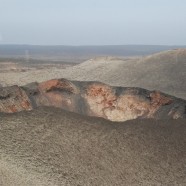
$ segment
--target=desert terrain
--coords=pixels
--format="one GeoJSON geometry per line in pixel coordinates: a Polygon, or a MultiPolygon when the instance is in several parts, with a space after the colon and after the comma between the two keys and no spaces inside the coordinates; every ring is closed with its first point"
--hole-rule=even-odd
{"type": "Polygon", "coordinates": [[[0,52],[0,185],[5,186],[80,186],[112,186],[163,185],[182,186],[186,185],[185,175],[186,171],[186,83],[186,49],[180,47],[179,49],[143,46],[140,51],[138,47],[129,48],[121,55],[126,46],[113,48],[114,47],[99,48],[74,48],[66,49],[61,55],[59,48],[47,48],[42,54],[43,48],[28,48],[32,57],[28,57],[28,52],[22,53],[26,47],[6,46],[0,52]]]}
{"type": "Polygon", "coordinates": [[[185,120],[163,120],[159,121],[153,120],[135,120],[123,123],[116,123],[107,121],[103,119],[88,117],[53,108],[40,108],[29,112],[24,112],[12,114],[1,114],[0,127],[0,151],[1,155],[0,168],[0,181],[1,185],[21,186],[50,185],[68,186],[87,185],[96,186],[103,185],[107,186],[118,185],[116,186],[130,185],[134,186],[141,185],[145,186],[154,185],[186,185],[185,175],[186,149],[186,129],[185,120]]]}
{"type": "Polygon", "coordinates": [[[159,90],[165,93],[181,98],[186,99],[186,93],[185,95],[186,88],[185,84],[186,74],[186,49],[178,49],[158,53],[143,57],[127,57],[123,58],[113,57],[96,57],[76,65],[68,67],[64,69],[64,64],[61,64],[61,68],[60,68],[52,63],[51,67],[43,68],[41,64],[39,68],[30,70],[22,72],[18,71],[19,72],[12,71],[10,72],[0,73],[0,84],[4,86],[13,85],[17,84],[20,85],[24,85],[35,81],[40,82],[52,79],[59,78],[65,78],[70,80],[87,81],[97,81],[105,83],[114,86],[131,87],[135,87],[144,88],[150,90],[159,90]]]}

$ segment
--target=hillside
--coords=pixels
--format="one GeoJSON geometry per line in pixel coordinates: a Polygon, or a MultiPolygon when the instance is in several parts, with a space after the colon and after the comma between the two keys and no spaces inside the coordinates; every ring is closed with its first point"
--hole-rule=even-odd
{"type": "Polygon", "coordinates": [[[54,68],[39,70],[17,73],[13,72],[9,73],[0,73],[0,84],[5,85],[10,85],[15,84],[24,85],[31,82],[35,81],[39,82],[55,78],[66,78],[71,80],[88,81],[100,81],[114,86],[133,87],[137,87],[144,88],[150,90],[159,90],[168,94],[185,99],[186,99],[186,86],[185,82],[186,76],[186,49],[180,49],[176,50],[172,50],[151,55],[146,57],[130,58],[121,59],[113,57],[100,57],[92,59],[78,65],[64,69],[60,69],[54,68]]]}
{"type": "Polygon", "coordinates": [[[42,108],[32,111],[13,114],[0,114],[0,186],[18,186],[65,185],[69,186],[86,185],[97,186],[99,185],[112,186],[130,185],[134,186],[141,185],[145,186],[154,185],[186,185],[186,180],[185,176],[186,152],[186,129],[185,120],[165,120],[159,121],[151,120],[131,121],[123,123],[115,123],[96,118],[91,118],[53,108],[42,108]]]}
{"type": "Polygon", "coordinates": [[[63,76],[70,79],[94,81],[99,81],[113,85],[117,86],[134,87],[138,87],[147,89],[152,90],[159,90],[172,95],[182,98],[186,99],[186,85],[185,81],[186,77],[186,49],[180,49],[178,50],[168,51],[156,54],[146,57],[136,59],[120,60],[112,58],[102,58],[88,61],[77,66],[71,69],[65,74],[63,76]]]}

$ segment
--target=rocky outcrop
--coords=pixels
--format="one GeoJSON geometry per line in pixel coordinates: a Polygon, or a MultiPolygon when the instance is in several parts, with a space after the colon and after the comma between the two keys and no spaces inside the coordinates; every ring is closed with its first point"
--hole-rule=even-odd
{"type": "Polygon", "coordinates": [[[33,107],[31,103],[30,98],[28,97],[26,92],[21,88],[17,86],[11,86],[13,87],[8,87],[2,88],[1,86],[0,91],[0,112],[5,112],[9,113],[18,112],[24,110],[31,110],[33,107]]]}
{"type": "Polygon", "coordinates": [[[186,101],[157,91],[150,91],[140,88],[118,87],[112,87],[99,82],[85,82],[71,81],[64,79],[54,79],[40,83],[32,83],[22,87],[15,86],[3,88],[0,88],[0,112],[6,112],[10,113],[33,109],[39,106],[51,106],[60,108],[89,116],[94,116],[101,117],[113,121],[123,121],[141,118],[145,118],[166,119],[170,118],[175,119],[182,118],[186,118],[186,101]]]}

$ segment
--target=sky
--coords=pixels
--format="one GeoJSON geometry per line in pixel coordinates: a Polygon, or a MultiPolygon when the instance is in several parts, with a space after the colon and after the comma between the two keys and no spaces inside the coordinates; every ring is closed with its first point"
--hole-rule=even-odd
{"type": "Polygon", "coordinates": [[[186,0],[0,0],[0,44],[23,44],[46,45],[125,45],[130,44],[159,45],[186,45],[186,0]]]}

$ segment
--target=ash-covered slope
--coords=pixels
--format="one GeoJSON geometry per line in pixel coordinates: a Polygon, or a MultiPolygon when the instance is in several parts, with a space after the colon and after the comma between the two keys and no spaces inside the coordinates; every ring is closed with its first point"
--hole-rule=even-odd
{"type": "Polygon", "coordinates": [[[140,88],[114,87],[98,82],[85,82],[71,81],[64,79],[55,79],[40,83],[33,83],[23,87],[13,86],[12,87],[0,88],[0,112],[5,112],[9,113],[18,112],[24,110],[31,110],[39,106],[51,106],[60,108],[89,116],[103,117],[112,121],[124,121],[139,118],[153,118],[157,119],[168,118],[176,119],[181,118],[186,118],[186,101],[184,100],[155,91],[150,91],[140,88]]]}
{"type": "Polygon", "coordinates": [[[158,90],[181,98],[186,99],[186,82],[185,84],[186,76],[186,49],[179,49],[177,50],[173,50],[151,55],[146,57],[130,59],[126,60],[121,60],[113,58],[99,58],[88,61],[77,66],[72,67],[71,69],[67,69],[67,75],[65,72],[62,76],[69,79],[85,81],[100,81],[114,86],[135,87],[139,87],[151,90],[158,90]]]}
{"type": "Polygon", "coordinates": [[[159,121],[153,120],[135,120],[122,123],[115,123],[100,119],[87,117],[53,108],[41,108],[28,112],[22,112],[14,114],[0,114],[0,175],[0,186],[39,186],[43,185],[60,186],[76,186],[78,185],[85,186],[89,185],[94,186],[102,185],[109,186],[134,186],[141,185],[145,186],[154,185],[186,185],[186,179],[185,175],[186,167],[186,129],[185,120],[163,120],[159,121]]]}
{"type": "Polygon", "coordinates": [[[186,77],[186,49],[179,49],[177,50],[172,50],[152,55],[145,57],[124,59],[120,59],[112,57],[99,57],[85,62],[75,66],[64,69],[58,69],[54,68],[47,70],[40,70],[24,72],[16,73],[0,73],[0,80],[3,84],[12,85],[16,84],[20,85],[24,85],[28,83],[36,81],[40,82],[48,80],[55,78],[66,78],[71,80],[82,81],[97,81],[105,83],[113,86],[134,87],[139,87],[144,88],[150,90],[159,90],[168,94],[185,99],[186,99],[186,85],[185,81],[186,77]]]}

